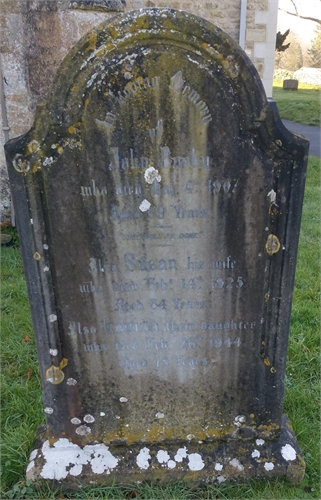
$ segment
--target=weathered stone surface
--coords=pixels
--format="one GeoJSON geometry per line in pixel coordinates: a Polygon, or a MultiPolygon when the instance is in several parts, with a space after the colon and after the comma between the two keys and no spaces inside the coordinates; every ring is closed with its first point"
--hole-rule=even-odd
{"type": "Polygon", "coordinates": [[[90,10],[113,11],[122,11],[126,5],[125,0],[71,0],[69,4],[69,8],[74,9],[90,10]]]}
{"type": "MultiPolygon", "coordinates": [[[[289,463],[293,481],[300,477],[304,468],[295,438],[282,421],[285,361],[308,143],[287,131],[278,118],[275,103],[266,99],[259,76],[247,57],[228,35],[200,18],[168,9],[149,9],[121,16],[88,33],[69,54],[58,71],[48,103],[39,107],[35,125],[28,134],[8,143],[6,148],[26,271],[43,383],[48,443],[32,457],[28,475],[34,478],[52,479],[51,455],[67,456],[69,476],[86,481],[91,474],[99,479],[129,477],[134,479],[183,477],[187,480],[221,481],[253,474],[273,477],[287,474],[289,463]],[[257,440],[267,443],[260,459],[257,440]]],[[[60,470],[55,479],[64,480],[68,473],[60,470]]]]}

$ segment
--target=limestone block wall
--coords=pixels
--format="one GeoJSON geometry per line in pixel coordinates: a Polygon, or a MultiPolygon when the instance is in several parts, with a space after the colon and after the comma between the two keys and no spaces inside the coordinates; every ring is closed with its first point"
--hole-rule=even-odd
{"type": "MultiPolygon", "coordinates": [[[[79,3],[85,3],[85,0],[0,0],[1,53],[0,60],[3,82],[3,93],[5,112],[10,129],[9,134],[10,138],[23,134],[32,127],[36,105],[45,100],[56,71],[62,60],[74,44],[88,31],[101,22],[118,14],[117,10],[106,11],[81,9],[79,3]],[[70,9],[72,3],[77,5],[70,9]]],[[[109,5],[114,6],[120,5],[124,11],[149,7],[167,7],[184,10],[202,17],[219,26],[239,43],[241,10],[246,7],[245,42],[244,48],[258,70],[266,89],[267,95],[271,95],[277,20],[278,0],[157,0],[108,0],[109,5]]],[[[3,149],[5,134],[3,130],[4,117],[0,106],[0,164],[1,182],[0,221],[8,220],[10,216],[10,196],[3,149]]],[[[96,5],[103,1],[96,0],[96,5]]]]}

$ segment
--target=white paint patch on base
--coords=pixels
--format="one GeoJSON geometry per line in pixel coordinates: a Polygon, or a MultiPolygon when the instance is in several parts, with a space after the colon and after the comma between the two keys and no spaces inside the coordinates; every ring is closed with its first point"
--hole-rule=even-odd
{"type": "Polygon", "coordinates": [[[264,464],[264,468],[266,471],[270,471],[274,469],[274,464],[271,462],[267,462],[264,464]]]}
{"type": "Polygon", "coordinates": [[[30,455],[29,459],[32,461],[36,458],[38,453],[38,449],[34,450],[33,450],[30,455]]]}
{"type": "Polygon", "coordinates": [[[44,410],[45,413],[48,414],[52,414],[54,412],[53,408],[49,407],[46,407],[44,410]]]}
{"type": "Polygon", "coordinates": [[[67,381],[67,385],[73,386],[77,384],[77,380],[76,380],[73,378],[68,378],[67,381]]]}
{"type": "Polygon", "coordinates": [[[154,182],[155,178],[157,182],[161,182],[161,176],[158,171],[154,167],[150,167],[148,168],[147,168],[144,174],[144,177],[147,183],[151,184],[154,182]]]}
{"type": "Polygon", "coordinates": [[[108,474],[117,466],[119,460],[111,454],[107,446],[103,444],[91,445],[86,445],[83,449],[75,444],[69,442],[68,439],[60,438],[51,448],[47,440],[42,447],[42,453],[46,462],[40,474],[43,479],[54,479],[58,480],[65,479],[69,474],[72,476],[79,476],[83,470],[83,465],[90,464],[93,473],[97,474],[101,474],[105,472],[108,474]]]}
{"type": "Polygon", "coordinates": [[[102,417],[106,415],[105,412],[100,412],[100,416],[102,417]]]}
{"type": "Polygon", "coordinates": [[[72,424],[77,425],[81,424],[81,420],[75,417],[76,418],[72,418],[71,421],[72,424]]]}
{"type": "Polygon", "coordinates": [[[146,470],[148,469],[150,464],[149,464],[148,460],[151,459],[151,456],[149,452],[150,451],[148,448],[144,447],[145,448],[141,449],[136,459],[136,462],[138,466],[142,469],[146,470]]]}
{"type": "Polygon", "coordinates": [[[57,315],[53,314],[52,314],[50,315],[49,316],[49,322],[55,322],[57,319],[57,315]]]}
{"type": "Polygon", "coordinates": [[[252,453],[252,455],[251,453],[252,458],[258,458],[260,457],[260,453],[259,451],[255,449],[252,453]]]}
{"type": "Polygon", "coordinates": [[[231,465],[241,471],[245,470],[244,469],[244,466],[235,458],[229,462],[230,464],[231,465]]]}
{"type": "Polygon", "coordinates": [[[165,418],[164,417],[165,415],[161,412],[159,412],[155,414],[155,417],[159,419],[165,418]]]}
{"type": "Polygon", "coordinates": [[[218,475],[217,480],[219,484],[225,482],[226,480],[227,479],[223,476],[219,476],[218,475]]]}
{"type": "Polygon", "coordinates": [[[49,271],[49,267],[47,266],[46,265],[43,269],[44,272],[48,272],[49,271]]]}
{"type": "Polygon", "coordinates": [[[189,463],[188,464],[190,470],[195,471],[201,470],[204,468],[205,464],[201,457],[202,456],[197,453],[193,453],[188,456],[189,463]]]}
{"type": "Polygon", "coordinates": [[[160,464],[162,463],[166,463],[170,460],[170,456],[167,451],[163,450],[159,450],[156,457],[157,457],[157,459],[160,464]]]}
{"type": "Polygon", "coordinates": [[[58,350],[56,349],[50,349],[50,354],[53,356],[57,356],[58,354],[58,350]]]}
{"type": "Polygon", "coordinates": [[[176,466],[176,462],[172,460],[169,460],[167,464],[168,468],[170,469],[174,469],[176,466]]]}
{"type": "Polygon", "coordinates": [[[223,465],[219,463],[216,463],[215,466],[215,470],[220,471],[223,469],[223,465]]]}
{"type": "Polygon", "coordinates": [[[184,457],[185,459],[187,456],[187,448],[185,447],[183,448],[178,449],[177,453],[174,458],[176,462],[182,462],[184,457]]]}
{"type": "Polygon", "coordinates": [[[26,471],[26,475],[35,465],[35,463],[33,459],[28,465],[26,471]]]}
{"type": "Polygon", "coordinates": [[[151,206],[151,204],[148,200],[144,199],[139,206],[139,209],[143,212],[144,212],[148,211],[151,206]]]}
{"type": "Polygon", "coordinates": [[[83,418],[84,422],[88,423],[92,423],[96,420],[95,419],[92,415],[89,414],[85,415],[84,420],[83,418]]]}
{"type": "Polygon", "coordinates": [[[120,397],[119,401],[122,403],[128,402],[128,399],[125,397],[120,397]]]}
{"type": "Polygon", "coordinates": [[[297,455],[295,449],[289,444],[287,444],[281,448],[281,453],[283,458],[288,461],[292,461],[295,460],[297,455]]]}
{"type": "Polygon", "coordinates": [[[260,439],[256,439],[256,444],[257,446],[261,446],[264,445],[265,441],[266,440],[260,439]]]}

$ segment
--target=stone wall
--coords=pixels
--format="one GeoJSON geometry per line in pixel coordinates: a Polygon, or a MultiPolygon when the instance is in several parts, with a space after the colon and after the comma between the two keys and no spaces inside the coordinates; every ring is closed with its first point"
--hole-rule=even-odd
{"type": "MultiPolygon", "coordinates": [[[[8,123],[10,128],[9,133],[10,138],[23,134],[32,127],[36,105],[45,100],[56,71],[63,58],[74,44],[88,31],[95,26],[118,13],[117,4],[121,6],[124,11],[146,7],[168,7],[185,10],[202,17],[219,26],[238,42],[239,38],[241,7],[245,0],[200,0],[196,1],[182,0],[126,0],[126,7],[122,7],[123,0],[107,0],[108,5],[116,6],[116,10],[106,11],[96,10],[104,0],[42,0],[0,0],[1,46],[0,62],[2,67],[5,106],[8,123]],[[80,8],[85,2],[97,5],[91,10],[84,10],[80,8]],[[69,7],[74,3],[74,8],[69,7]]],[[[257,68],[265,86],[267,94],[271,95],[273,72],[278,0],[247,0],[245,43],[245,50],[257,68]]],[[[10,218],[10,198],[3,149],[5,137],[2,125],[0,135],[0,150],[1,190],[0,216],[1,222],[10,218]]],[[[0,114],[1,125],[5,118],[0,114]]]]}

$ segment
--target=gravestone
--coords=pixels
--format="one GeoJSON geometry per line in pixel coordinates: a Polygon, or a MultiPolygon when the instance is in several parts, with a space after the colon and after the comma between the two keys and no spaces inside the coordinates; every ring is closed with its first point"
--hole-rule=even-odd
{"type": "Polygon", "coordinates": [[[39,358],[47,427],[43,443],[31,454],[27,477],[78,483],[150,479],[219,482],[253,476],[268,478],[285,476],[295,483],[304,475],[304,464],[291,425],[282,413],[286,353],[307,156],[308,142],[284,129],[273,100],[267,100],[258,74],[247,56],[227,34],[200,18],[170,9],[147,9],[123,15],[96,27],[71,50],[59,69],[47,103],[38,108],[34,126],[27,134],[6,144],[6,148],[39,358]]]}
{"type": "Polygon", "coordinates": [[[285,79],[287,80],[283,80],[283,90],[298,90],[298,87],[299,81],[295,79],[285,79]]]}

